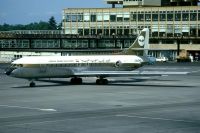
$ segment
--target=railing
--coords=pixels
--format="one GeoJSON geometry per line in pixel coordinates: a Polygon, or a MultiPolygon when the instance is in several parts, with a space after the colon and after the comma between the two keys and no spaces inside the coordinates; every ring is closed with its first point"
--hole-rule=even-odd
{"type": "Polygon", "coordinates": [[[15,30],[11,31],[0,31],[0,38],[47,38],[45,37],[51,38],[60,37],[61,34],[62,36],[63,32],[64,31],[58,30],[15,30]]]}
{"type": "Polygon", "coordinates": [[[63,34],[63,31],[61,30],[14,30],[10,31],[0,31],[0,34],[63,34]]]}
{"type": "MultiPolygon", "coordinates": [[[[132,38],[136,38],[138,36],[136,35],[101,35],[87,35],[69,34],[64,34],[63,30],[14,30],[12,31],[0,31],[0,39],[64,39],[73,38],[77,39],[80,38],[91,39],[89,38],[96,39],[103,39],[101,38],[109,39],[114,38],[112,39],[120,38],[124,38],[124,39],[128,38],[128,39],[132,38]]],[[[175,39],[178,37],[172,36],[156,36],[150,35],[150,39],[175,39]]],[[[185,36],[182,38],[195,39],[200,39],[200,37],[198,36],[185,36]]]]}

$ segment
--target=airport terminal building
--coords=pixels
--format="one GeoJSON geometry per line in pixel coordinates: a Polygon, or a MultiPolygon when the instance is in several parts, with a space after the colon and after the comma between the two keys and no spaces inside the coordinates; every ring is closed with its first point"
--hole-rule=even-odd
{"type": "MultiPolygon", "coordinates": [[[[69,8],[63,9],[62,24],[62,31],[59,32],[60,38],[49,38],[46,42],[42,40],[44,38],[32,38],[31,42],[30,39],[20,40],[21,42],[25,41],[27,44],[27,49],[40,49],[40,51],[47,50],[50,46],[52,52],[55,48],[57,54],[61,52],[61,55],[90,54],[109,54],[117,52],[124,48],[129,47],[139,33],[144,28],[150,28],[150,47],[149,54],[157,57],[162,56],[166,56],[171,59],[177,59],[177,47],[180,47],[180,56],[187,56],[190,54],[197,57],[200,53],[200,7],[197,0],[125,0],[106,0],[107,4],[111,4],[111,8],[69,8]],[[48,42],[52,42],[49,46],[48,42]]],[[[1,48],[5,46],[1,42],[1,48]]]]}
{"type": "MultiPolygon", "coordinates": [[[[98,8],[82,9],[78,8],[72,9],[63,9],[63,27],[65,34],[76,34],[86,36],[92,36],[96,35],[101,37],[111,36],[116,37],[129,36],[129,37],[137,35],[139,31],[146,27],[150,29],[150,42],[151,54],[155,56],[163,56],[161,55],[169,56],[169,51],[171,55],[175,56],[177,51],[177,40],[179,39],[181,42],[180,50],[185,50],[193,54],[194,54],[200,50],[200,42],[199,38],[200,32],[200,8],[197,1],[191,0],[180,2],[180,0],[175,1],[147,0],[107,0],[106,2],[112,5],[113,8],[98,8]],[[123,6],[120,8],[115,8],[115,4],[120,4],[123,6]]],[[[108,40],[104,39],[101,45],[103,47],[115,48],[116,46],[114,40],[108,40]]],[[[127,39],[124,44],[117,40],[117,46],[123,45],[125,47],[129,46],[132,41],[127,39]]]]}

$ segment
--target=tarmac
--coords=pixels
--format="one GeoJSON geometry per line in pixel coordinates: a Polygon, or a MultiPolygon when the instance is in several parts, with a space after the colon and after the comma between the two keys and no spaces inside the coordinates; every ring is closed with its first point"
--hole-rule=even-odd
{"type": "Polygon", "coordinates": [[[186,75],[169,75],[141,77],[121,77],[107,78],[111,82],[107,85],[96,85],[95,82],[96,78],[83,78],[83,85],[72,85],[69,83],[69,79],[59,79],[45,80],[45,82],[37,81],[37,87],[29,87],[29,82],[23,79],[12,78],[4,75],[4,69],[8,66],[4,64],[0,64],[0,133],[74,133],[200,133],[200,127],[200,63],[161,63],[158,64],[146,66],[140,69],[142,71],[155,71],[190,72],[186,75]]]}

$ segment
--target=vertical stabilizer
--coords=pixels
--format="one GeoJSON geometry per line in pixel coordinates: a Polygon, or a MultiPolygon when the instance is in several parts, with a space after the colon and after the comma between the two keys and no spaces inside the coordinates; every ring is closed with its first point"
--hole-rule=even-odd
{"type": "Polygon", "coordinates": [[[149,30],[148,28],[144,28],[134,42],[129,48],[122,51],[123,54],[130,55],[138,55],[142,56],[143,55],[147,55],[149,47],[149,30]]]}

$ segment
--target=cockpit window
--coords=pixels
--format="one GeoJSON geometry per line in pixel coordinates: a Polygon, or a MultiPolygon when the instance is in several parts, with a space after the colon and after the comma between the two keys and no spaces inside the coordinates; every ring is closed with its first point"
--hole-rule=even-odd
{"type": "Polygon", "coordinates": [[[17,67],[23,67],[23,65],[22,64],[18,64],[17,67]]]}
{"type": "Polygon", "coordinates": [[[22,67],[24,66],[21,64],[13,64],[12,63],[11,68],[15,68],[22,67]]]}
{"type": "Polygon", "coordinates": [[[16,66],[16,64],[12,64],[10,67],[11,68],[15,68],[16,66]]]}

